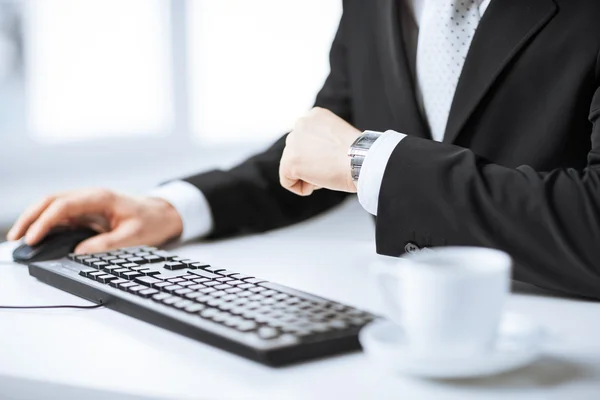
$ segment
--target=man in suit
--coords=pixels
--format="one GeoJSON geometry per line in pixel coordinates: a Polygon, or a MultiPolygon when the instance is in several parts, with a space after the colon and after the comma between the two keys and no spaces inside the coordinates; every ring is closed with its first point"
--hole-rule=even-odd
{"type": "Polygon", "coordinates": [[[495,247],[509,252],[516,260],[514,279],[576,295],[600,298],[600,189],[600,69],[600,2],[589,0],[345,0],[343,16],[330,53],[331,72],[316,100],[315,108],[297,122],[295,129],[268,149],[229,171],[210,171],[162,186],[149,197],[137,199],[102,190],[80,191],[48,197],[24,213],[12,229],[9,239],[25,236],[31,244],[41,239],[51,226],[81,218],[100,218],[106,232],[81,244],[77,251],[93,251],[142,243],[159,244],[172,238],[222,237],[239,233],[263,231],[305,220],[340,203],[349,192],[357,192],[364,209],[377,216],[376,229],[377,252],[393,256],[431,246],[464,245],[495,247]]]}

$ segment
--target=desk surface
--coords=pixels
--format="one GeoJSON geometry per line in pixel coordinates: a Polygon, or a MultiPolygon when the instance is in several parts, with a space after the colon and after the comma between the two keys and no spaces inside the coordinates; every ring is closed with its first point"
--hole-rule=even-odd
{"type": "MultiPolygon", "coordinates": [[[[499,376],[476,380],[452,381],[433,381],[394,376],[372,363],[360,352],[279,369],[272,369],[106,309],[88,310],[17,311],[0,310],[0,399],[2,395],[2,380],[15,382],[15,378],[36,381],[47,391],[49,387],[81,386],[107,391],[163,398],[259,398],[272,399],[342,398],[477,399],[599,399],[600,392],[600,307],[598,303],[562,298],[519,286],[509,300],[508,310],[525,314],[543,324],[552,336],[540,361],[524,369],[499,376]]],[[[375,259],[372,222],[355,202],[349,202],[338,210],[310,222],[276,232],[219,242],[188,245],[176,249],[177,253],[242,272],[255,275],[379,313],[384,311],[375,286],[368,273],[368,266],[375,259]]],[[[41,283],[30,277],[24,266],[0,262],[0,304],[87,304],[83,300],[41,283]]]]}

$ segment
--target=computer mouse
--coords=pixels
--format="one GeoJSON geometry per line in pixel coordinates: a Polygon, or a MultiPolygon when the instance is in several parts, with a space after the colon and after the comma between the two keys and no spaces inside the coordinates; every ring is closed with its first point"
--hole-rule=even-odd
{"type": "Polygon", "coordinates": [[[51,230],[38,244],[31,246],[23,244],[16,248],[13,253],[13,260],[20,263],[27,263],[57,259],[64,257],[71,253],[79,243],[93,236],[97,235],[97,232],[88,228],[71,228],[59,227],[51,230]]]}

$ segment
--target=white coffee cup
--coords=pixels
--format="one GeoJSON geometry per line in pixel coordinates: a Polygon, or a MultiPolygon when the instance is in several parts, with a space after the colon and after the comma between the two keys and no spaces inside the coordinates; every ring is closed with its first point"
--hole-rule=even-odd
{"type": "Polygon", "coordinates": [[[504,304],[510,289],[510,282],[512,261],[509,255],[499,250],[471,247],[446,247],[433,250],[425,250],[383,263],[378,263],[372,268],[377,275],[383,296],[387,301],[391,319],[403,329],[410,351],[424,357],[466,357],[489,350],[494,342],[502,315],[504,304]]]}

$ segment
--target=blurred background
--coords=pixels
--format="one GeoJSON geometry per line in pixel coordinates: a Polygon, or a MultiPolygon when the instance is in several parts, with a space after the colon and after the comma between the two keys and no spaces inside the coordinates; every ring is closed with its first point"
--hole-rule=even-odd
{"type": "Polygon", "coordinates": [[[309,109],[328,72],[328,51],[341,15],[341,2],[335,0],[0,0],[0,232],[5,231],[28,204],[49,193],[80,187],[103,186],[131,193],[142,193],[163,181],[216,166],[227,167],[264,147],[291,128],[295,120],[309,109]]]}

